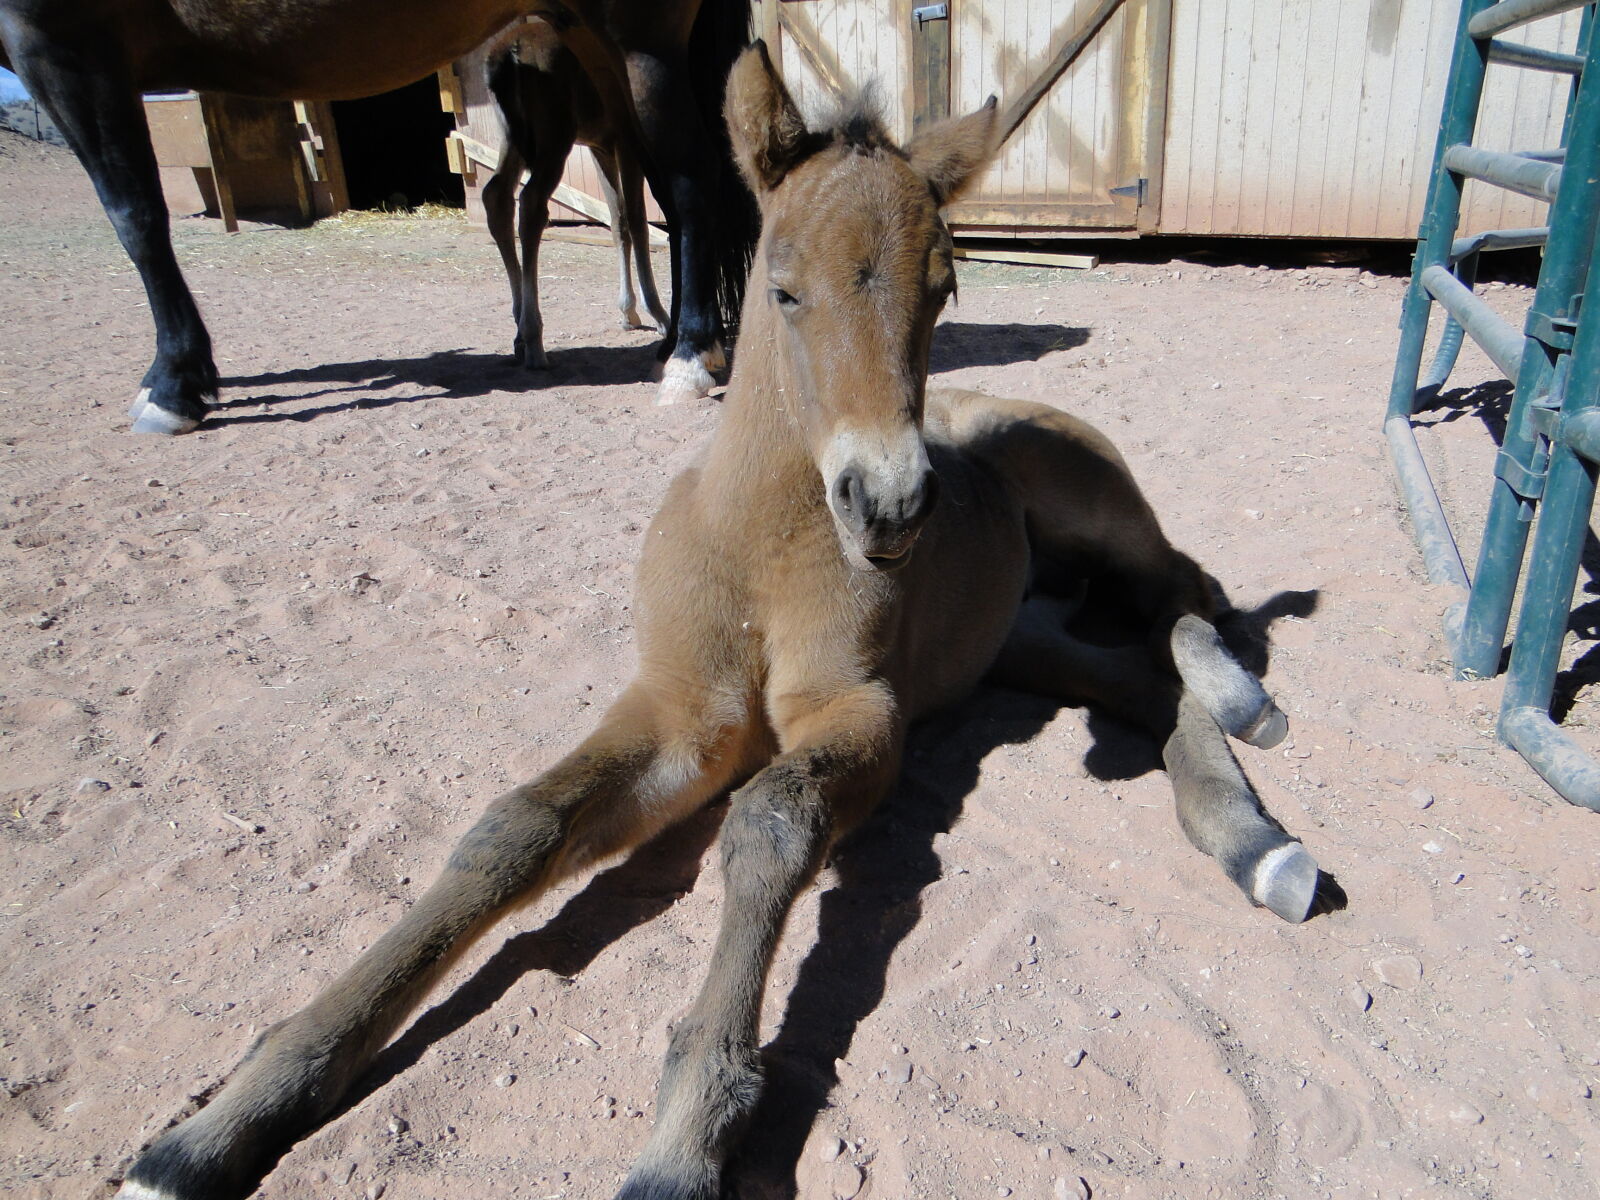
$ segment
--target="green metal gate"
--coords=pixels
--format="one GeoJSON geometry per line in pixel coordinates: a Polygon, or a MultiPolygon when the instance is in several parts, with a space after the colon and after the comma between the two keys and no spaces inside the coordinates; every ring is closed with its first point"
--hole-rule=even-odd
{"type": "Polygon", "coordinates": [[[1569,801],[1600,811],[1600,767],[1552,722],[1549,710],[1600,462],[1600,262],[1596,261],[1600,200],[1600,93],[1594,0],[1465,0],[1410,287],[1402,308],[1400,345],[1384,424],[1391,452],[1431,580],[1464,588],[1466,596],[1445,618],[1458,678],[1487,677],[1498,671],[1530,528],[1536,525],[1500,715],[1500,735],[1569,801]],[[1437,394],[1453,367],[1463,334],[1470,334],[1515,385],[1475,572],[1470,581],[1415,438],[1411,416],[1437,394]],[[1488,64],[1568,74],[1574,79],[1561,148],[1499,153],[1471,146],[1488,64]],[[1536,245],[1545,247],[1535,298],[1520,334],[1472,292],[1480,252],[1536,245]],[[1463,184],[1469,177],[1550,202],[1548,226],[1455,238],[1463,184]],[[1536,19],[1583,7],[1578,54],[1560,54],[1506,41],[1497,36],[1536,19]],[[1430,309],[1436,300],[1448,315],[1441,343],[1425,377],[1421,365],[1430,309]]]}

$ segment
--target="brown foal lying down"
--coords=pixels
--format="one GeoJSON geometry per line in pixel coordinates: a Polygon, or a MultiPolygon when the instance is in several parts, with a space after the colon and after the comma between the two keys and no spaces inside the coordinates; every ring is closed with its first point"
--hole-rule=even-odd
{"type": "Polygon", "coordinates": [[[758,1019],[770,960],[795,896],[814,878],[832,842],[866,815],[895,783],[908,725],[990,678],[1071,701],[1100,704],[1158,731],[1184,831],[1254,900],[1290,922],[1307,918],[1317,897],[1319,871],[1309,854],[1265,812],[1226,745],[1227,734],[1270,746],[1287,728],[1281,713],[1216,638],[1203,573],[1168,543],[1117,451],[1096,431],[1048,406],[925,388],[930,335],[955,282],[951,239],[938,211],[989,161],[995,136],[995,107],[924,130],[900,150],[871,116],[852,112],[831,129],[808,129],[758,44],[736,64],[726,109],[741,166],[765,218],[723,421],[699,464],[677,477],[647,534],[637,577],[640,671],[587,740],[545,774],[496,800],[452,852],[439,878],[396,925],[302,1011],[266,1031],[212,1103],[157,1142],[130,1171],[122,1196],[210,1199],[246,1191],[291,1140],[325,1116],[454,957],[510,910],[530,903],[555,882],[632,846],[734,787],[720,842],[727,901],[706,982],[671,1040],[650,1137],[619,1195],[630,1200],[715,1197],[723,1163],[760,1090],[758,1019]],[[1083,578],[1118,585],[1147,641],[1109,649],[1070,636],[1061,614],[1083,578]]]}

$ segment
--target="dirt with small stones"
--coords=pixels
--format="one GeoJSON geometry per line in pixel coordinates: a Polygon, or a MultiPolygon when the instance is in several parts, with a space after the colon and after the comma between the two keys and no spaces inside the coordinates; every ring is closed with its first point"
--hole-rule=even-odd
{"type": "MultiPolygon", "coordinates": [[[[933,351],[937,379],[1055,403],[1098,424],[1120,444],[1176,543],[1198,557],[1271,640],[1265,679],[1293,723],[1286,745],[1238,753],[1269,806],[1348,891],[1348,908],[1295,928],[1250,905],[1180,834],[1154,748],[1111,721],[990,690],[916,736],[897,796],[802,897],[778,954],[763,1023],[769,1095],[730,1173],[746,1197],[1340,1198],[1592,1197],[1600,1059],[1600,818],[1562,803],[1494,735],[1500,682],[1451,682],[1439,618],[1453,596],[1425,581],[1379,435],[1404,278],[1392,268],[1170,257],[1145,244],[1086,272],[967,265],[933,351]]],[[[20,1198],[107,1196],[138,1150],[220,1085],[258,1030],[292,1012],[406,910],[483,803],[570,748],[628,678],[633,659],[629,565],[663,488],[715,426],[718,402],[654,407],[650,337],[615,330],[609,251],[552,243],[542,259],[553,370],[532,376],[507,363],[511,329],[497,260],[483,232],[452,220],[331,221],[301,231],[177,221],[177,248],[215,337],[225,403],[200,433],[172,440],[130,437],[124,413],[153,346],[141,292],[79,169],[66,153],[0,134],[0,479],[0,995],[0,1188],[20,1198]]],[[[261,1185],[261,1197],[609,1197],[644,1142],[669,1026],[691,1000],[719,915],[715,807],[660,843],[502,923],[454,969],[346,1107],[287,1151],[261,1185]]],[[[1488,489],[1503,389],[1472,350],[1421,437],[1469,552],[1488,489]]],[[[1577,688],[1566,724],[1592,745],[1593,698],[1577,688]]],[[[1485,292],[1509,314],[1530,298],[1516,283],[1485,292]]]]}

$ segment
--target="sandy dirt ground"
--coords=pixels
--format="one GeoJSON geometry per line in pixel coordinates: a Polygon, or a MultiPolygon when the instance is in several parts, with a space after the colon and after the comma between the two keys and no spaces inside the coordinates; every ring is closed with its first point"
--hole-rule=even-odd
{"type": "MultiPolygon", "coordinates": [[[[1143,247],[1085,273],[966,266],[933,351],[938,379],[1051,402],[1097,423],[1121,445],[1177,543],[1199,558],[1268,643],[1264,678],[1293,722],[1288,744],[1239,756],[1269,805],[1348,891],[1348,908],[1294,928],[1251,906],[1180,834],[1154,746],[1108,719],[990,690],[917,734],[899,793],[802,898],[779,954],[764,1020],[769,1092],[729,1175],[740,1197],[1188,1199],[1594,1197],[1600,1046],[1600,818],[1562,803],[1492,734],[1500,683],[1451,683],[1440,628],[1448,593],[1424,581],[1379,435],[1404,269],[1175,257],[1143,247]]],[[[412,903],[484,801],[554,761],[617,693],[631,670],[630,565],[653,507],[717,421],[717,402],[655,408],[649,336],[614,330],[609,251],[556,244],[544,256],[552,371],[533,377],[508,364],[511,326],[497,261],[483,233],[449,219],[328,222],[302,232],[179,221],[175,237],[217,344],[225,404],[201,433],[175,440],[130,437],[124,415],[153,342],[137,281],[69,156],[3,135],[0,166],[0,1191],[26,1198],[108,1196],[138,1150],[218,1087],[258,1029],[292,1012],[412,903]]],[[[287,1152],[260,1186],[263,1198],[609,1197],[646,1137],[666,1033],[693,995],[719,915],[715,806],[684,828],[503,923],[467,955],[338,1113],[287,1152]]],[[[1423,440],[1463,531],[1477,527],[1504,396],[1487,361],[1470,353],[1423,440]]],[[[1571,686],[1569,727],[1592,745],[1593,698],[1571,686]]],[[[1487,292],[1512,312],[1530,295],[1514,283],[1487,292]]]]}

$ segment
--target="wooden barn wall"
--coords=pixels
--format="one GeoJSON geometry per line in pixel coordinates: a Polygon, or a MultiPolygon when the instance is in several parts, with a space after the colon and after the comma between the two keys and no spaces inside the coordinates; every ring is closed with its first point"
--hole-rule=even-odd
{"type": "MultiPolygon", "coordinates": [[[[1412,239],[1420,220],[1459,11],[1459,0],[1174,0],[1160,231],[1171,233],[1412,239]]],[[[1492,64],[1476,144],[1495,149],[1533,149],[1557,145],[1567,94],[1567,78],[1492,64]]],[[[1474,182],[1468,184],[1463,227],[1474,230],[1542,224],[1546,205],[1474,182]]],[[[1516,41],[1571,52],[1576,45],[1580,13],[1544,20],[1517,32],[1516,41]]]]}

